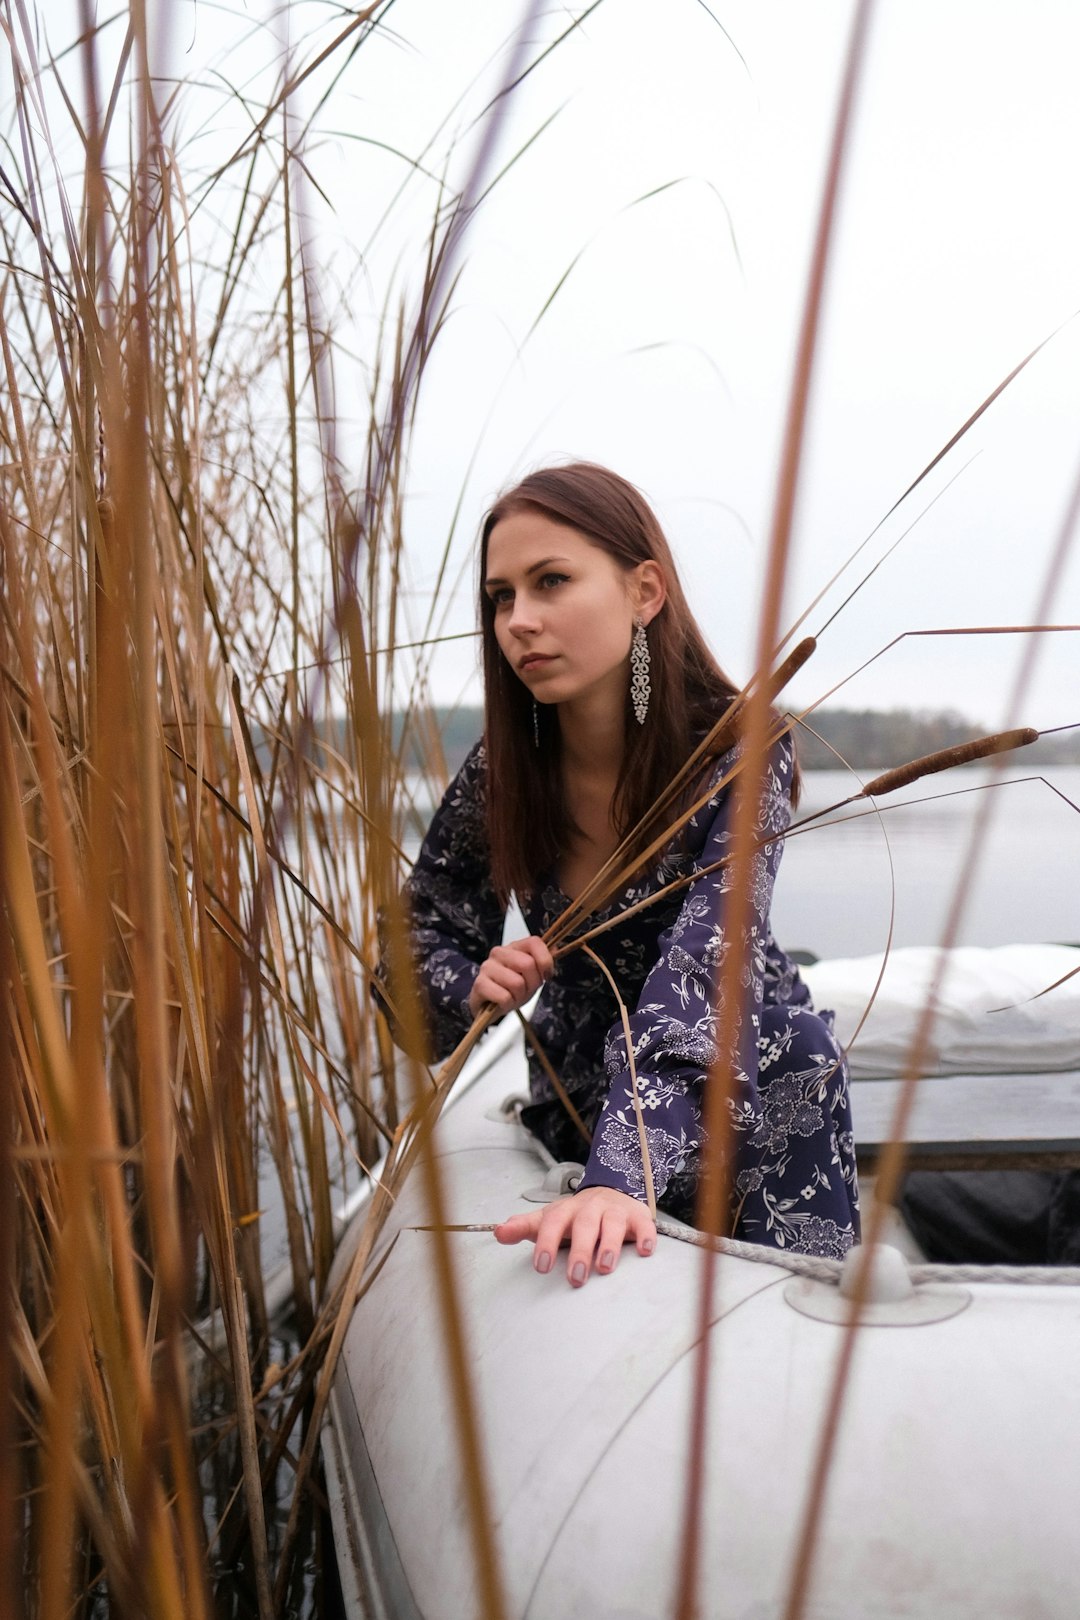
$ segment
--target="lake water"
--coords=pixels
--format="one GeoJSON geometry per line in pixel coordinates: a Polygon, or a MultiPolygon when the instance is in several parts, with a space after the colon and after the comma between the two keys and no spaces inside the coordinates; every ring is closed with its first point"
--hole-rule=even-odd
{"type": "MultiPolygon", "coordinates": [[[[882,951],[887,940],[891,905],[895,894],[894,946],[936,943],[940,939],[978,816],[989,812],[970,894],[962,915],[957,943],[986,946],[1017,942],[1080,942],[1080,767],[1046,767],[1045,779],[1031,780],[1036,773],[1012,767],[989,789],[987,770],[974,766],[930,778],[880,802],[882,815],[865,814],[865,801],[837,813],[851,819],[816,825],[789,836],[774,895],[773,926],[784,947],[808,949],[820,957],[858,955],[882,951]]],[[[848,796],[859,787],[845,771],[807,772],[798,820],[848,796]]]]}
{"type": "MultiPolygon", "coordinates": [[[[788,836],[774,895],[772,918],[775,935],[785,948],[809,950],[819,957],[857,956],[883,951],[888,935],[891,906],[895,905],[893,946],[933,944],[941,939],[958,878],[980,818],[985,817],[973,879],[961,919],[957,944],[987,946],[1017,942],[1080,943],[1080,765],[1025,769],[1015,765],[994,776],[984,765],[934,775],[878,802],[879,814],[864,800],[788,836]]],[[[860,782],[845,770],[806,772],[797,823],[859,792],[860,782]]],[[[405,846],[411,856],[420,848],[418,836],[405,846]]],[[[510,919],[509,934],[522,925],[510,919]]]]}

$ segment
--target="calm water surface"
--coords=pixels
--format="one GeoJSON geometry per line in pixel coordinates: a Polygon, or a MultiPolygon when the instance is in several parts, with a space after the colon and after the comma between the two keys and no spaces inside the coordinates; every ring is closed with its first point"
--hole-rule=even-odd
{"type": "MultiPolygon", "coordinates": [[[[932,777],[880,802],[882,815],[866,814],[866,801],[837,812],[837,817],[859,817],[816,824],[789,836],[774,894],[773,929],[784,947],[809,949],[822,957],[861,955],[881,951],[887,941],[891,908],[895,905],[893,945],[933,944],[940,939],[978,821],[987,818],[957,938],[958,944],[988,946],[1017,942],[1080,942],[1080,767],[1046,767],[1044,779],[1032,780],[1036,773],[1011,767],[995,787],[985,788],[989,773],[979,766],[932,777]]],[[[846,771],[807,772],[797,821],[859,790],[846,771]]]]}

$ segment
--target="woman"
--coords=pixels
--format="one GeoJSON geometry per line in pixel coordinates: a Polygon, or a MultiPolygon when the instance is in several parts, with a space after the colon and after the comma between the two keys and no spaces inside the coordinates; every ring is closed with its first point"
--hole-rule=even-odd
{"type": "MultiPolygon", "coordinates": [[[[564,1242],[571,1285],[613,1270],[626,1240],[648,1255],[656,1247],[622,1020],[606,976],[582,949],[554,960],[540,936],[582,891],[728,706],[735,690],[715,663],[686,603],[665,536],[639,491],[603,467],[582,463],[533,473],[496,502],[483,525],[480,564],[486,736],[467,758],[435,816],[406,889],[412,950],[436,1056],[446,1056],[487,1002],[506,1014],[543,989],[532,1017],[528,1125],[561,1160],[588,1156],[577,1193],[496,1228],[499,1242],[533,1241],[535,1270],[549,1272],[564,1242]],[[510,892],[518,898],[531,933],[513,943],[500,944],[510,892]],[[579,1118],[568,1112],[535,1045],[559,1078],[579,1118]]],[[[703,1156],[703,1091],[717,1057],[719,963],[734,948],[742,963],[734,1096],[729,1096],[731,1223],[736,1236],[797,1251],[842,1255],[858,1235],[858,1204],[845,1063],[826,1016],[816,1014],[794,963],[777,946],[768,927],[771,893],[797,779],[792,743],[785,737],[770,751],[759,808],[749,923],[737,941],[725,934],[727,874],[707,869],[730,852],[734,785],[724,782],[738,749],[711,760],[694,796],[715,782],[716,791],[669,846],[576,933],[691,874],[702,875],[592,939],[629,1009],[638,1088],[655,1196],[662,1207],[691,1220],[703,1156]]]]}

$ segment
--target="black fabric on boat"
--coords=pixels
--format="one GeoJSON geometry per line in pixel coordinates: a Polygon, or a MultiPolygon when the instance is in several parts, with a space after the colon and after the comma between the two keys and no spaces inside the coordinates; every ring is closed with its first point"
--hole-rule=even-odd
{"type": "Polygon", "coordinates": [[[924,1171],[911,1173],[904,1182],[898,1208],[930,1261],[983,1264],[1080,1265],[1080,1172],[979,1171],[975,1172],[924,1171]]]}
{"type": "MultiPolygon", "coordinates": [[[[589,1149],[562,1102],[558,1097],[531,1102],[521,1108],[519,1116],[524,1127],[539,1140],[557,1162],[577,1162],[584,1166],[587,1162],[589,1149]]],[[[595,1094],[587,1087],[568,1090],[568,1095],[590,1133],[594,1128],[599,1110],[595,1094]]]]}
{"type": "Polygon", "coordinates": [[[1062,1173],[1053,1178],[1055,1185],[1050,1208],[1049,1252],[1050,1264],[1080,1265],[1080,1172],[1071,1171],[1062,1173]]]}

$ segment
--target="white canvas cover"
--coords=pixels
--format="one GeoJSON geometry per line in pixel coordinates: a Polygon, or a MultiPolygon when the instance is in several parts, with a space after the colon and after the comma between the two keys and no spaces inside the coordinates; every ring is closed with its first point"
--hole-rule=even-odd
{"type": "MultiPolygon", "coordinates": [[[[1062,945],[1014,944],[992,948],[960,947],[950,950],[935,997],[935,1012],[925,1073],[935,1074],[1054,1071],[1080,1068],[1080,948],[1062,945]]],[[[880,990],[861,1030],[855,1033],[872,996],[883,956],[825,960],[802,969],[817,1008],[835,1010],[837,1038],[848,1048],[854,1078],[888,1077],[902,1073],[923,1010],[927,1003],[942,954],[938,947],[907,947],[890,952],[880,990]]]]}

